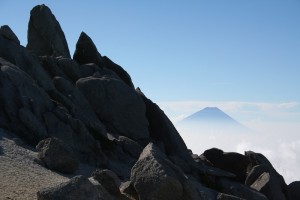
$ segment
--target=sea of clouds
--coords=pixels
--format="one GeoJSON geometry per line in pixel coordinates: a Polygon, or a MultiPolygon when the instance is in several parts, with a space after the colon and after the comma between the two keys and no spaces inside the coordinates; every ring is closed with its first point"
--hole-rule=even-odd
{"type": "MultiPolygon", "coordinates": [[[[227,152],[238,152],[244,154],[245,151],[252,151],[264,154],[270,161],[274,167],[284,178],[287,184],[300,180],[300,173],[299,169],[300,163],[300,128],[299,113],[294,111],[300,106],[294,103],[292,104],[259,104],[255,107],[253,103],[251,109],[256,111],[252,114],[249,110],[249,105],[246,106],[247,110],[243,110],[240,103],[238,108],[232,106],[230,102],[227,106],[216,105],[231,116],[236,113],[243,114],[249,114],[246,117],[240,116],[244,119],[243,124],[252,130],[251,132],[243,133],[234,133],[227,131],[218,132],[211,129],[195,127],[183,127],[178,121],[188,115],[183,106],[179,108],[177,103],[172,105],[165,102],[160,104],[161,107],[171,119],[187,145],[195,154],[201,154],[206,150],[215,147],[227,152]],[[229,104],[230,104],[232,109],[227,109],[229,104]],[[277,117],[273,115],[276,113],[277,117]],[[293,110],[293,105],[295,109],[293,110]]],[[[184,107],[194,110],[194,112],[198,111],[200,107],[191,108],[189,104],[184,107]]],[[[204,108],[206,104],[201,103],[202,108],[204,108]]],[[[180,105],[184,105],[181,101],[180,105]]]]}

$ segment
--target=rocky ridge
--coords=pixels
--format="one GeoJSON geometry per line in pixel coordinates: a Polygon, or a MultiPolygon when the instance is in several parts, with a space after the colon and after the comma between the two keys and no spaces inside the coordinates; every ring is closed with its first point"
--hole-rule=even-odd
{"type": "MultiPolygon", "coordinates": [[[[287,185],[282,177],[262,154],[249,151],[244,155],[215,149],[206,150],[202,155],[193,154],[188,148],[172,123],[160,108],[142,93],[139,88],[135,89],[131,78],[125,70],[107,57],[100,54],[92,40],[86,33],[82,32],[76,45],[76,49],[72,60],[62,28],[49,8],[44,5],[38,5],[32,9],[28,26],[28,43],[26,47],[21,46],[17,37],[7,25],[0,27],[0,128],[20,138],[30,147],[36,157],[33,163],[63,174],[68,174],[69,180],[55,186],[47,187],[36,192],[38,200],[63,199],[167,200],[230,199],[299,199],[299,186],[298,182],[287,185]],[[81,163],[97,168],[93,174],[83,176],[78,169],[81,163]]],[[[0,149],[0,157],[6,154],[0,149]]]]}

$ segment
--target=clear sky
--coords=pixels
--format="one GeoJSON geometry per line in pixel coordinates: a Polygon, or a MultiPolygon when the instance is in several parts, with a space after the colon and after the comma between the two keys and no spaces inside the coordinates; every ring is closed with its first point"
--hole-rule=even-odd
{"type": "Polygon", "coordinates": [[[84,31],[92,38],[102,55],[106,55],[126,69],[130,74],[136,86],[140,87],[148,96],[157,101],[201,100],[210,101],[263,101],[273,102],[300,101],[300,41],[300,0],[218,0],[207,1],[203,0],[179,1],[78,1],[59,1],[55,0],[47,1],[29,0],[20,2],[9,0],[0,0],[0,24],[8,24],[18,36],[24,46],[27,42],[26,35],[30,9],[35,5],[44,3],[48,5],[60,23],[68,41],[70,50],[72,55],[80,32],[84,31]]]}
{"type": "MultiPolygon", "coordinates": [[[[28,0],[24,1],[6,0],[0,0],[0,25],[8,24],[18,37],[23,45],[27,45],[27,28],[30,12],[33,6],[44,3],[50,8],[60,24],[65,34],[72,55],[75,49],[75,44],[82,30],[86,32],[93,40],[101,54],[109,57],[124,68],[131,76],[136,87],[139,86],[148,97],[159,104],[174,122],[207,106],[217,106],[247,126],[265,133],[266,143],[260,141],[265,149],[256,147],[264,153],[275,152],[274,159],[280,155],[286,159],[285,152],[289,155],[294,155],[293,159],[273,161],[279,163],[286,163],[296,169],[300,164],[300,47],[300,0],[192,0],[188,1],[160,0],[143,1],[133,0],[113,0],[109,1],[99,0],[81,1],[61,0],[28,0]],[[276,142],[271,134],[276,132],[276,142]],[[287,133],[291,139],[287,140],[287,133]]],[[[257,142],[245,145],[239,141],[237,149],[242,150],[241,145],[254,149],[257,142]]],[[[291,173],[290,177],[294,177],[297,170],[285,168],[291,173]]],[[[186,138],[187,145],[192,145],[186,138]]],[[[300,180],[300,172],[296,177],[300,180]]]]}

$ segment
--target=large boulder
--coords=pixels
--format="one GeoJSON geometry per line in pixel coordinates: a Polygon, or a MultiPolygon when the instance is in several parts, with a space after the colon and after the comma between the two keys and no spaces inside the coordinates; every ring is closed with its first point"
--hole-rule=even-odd
{"type": "Polygon", "coordinates": [[[153,140],[162,142],[165,148],[166,153],[168,156],[173,155],[179,156],[180,157],[189,162],[193,161],[190,155],[185,143],[173,124],[172,123],[162,110],[160,109],[158,105],[154,103],[143,94],[139,88],[138,87],[137,91],[141,96],[146,106],[146,116],[149,122],[149,130],[150,136],[153,140]]]}
{"type": "Polygon", "coordinates": [[[219,168],[232,173],[236,175],[235,180],[241,183],[244,183],[246,178],[247,168],[250,162],[247,157],[241,154],[233,152],[224,152],[221,150],[216,148],[212,148],[207,150],[202,154],[208,162],[212,164],[212,166],[219,168]]]}
{"type": "Polygon", "coordinates": [[[38,5],[33,8],[30,13],[30,19],[28,27],[28,40],[27,49],[31,50],[40,56],[48,55],[57,56],[61,56],[65,57],[70,58],[70,54],[65,36],[61,28],[59,23],[54,16],[49,8],[43,4],[44,5],[38,5]]]}
{"type": "Polygon", "coordinates": [[[82,176],[76,176],[69,180],[70,181],[65,182],[53,187],[43,189],[37,192],[37,199],[40,200],[92,200],[104,200],[101,196],[101,195],[98,191],[95,185],[92,184],[86,177],[82,176]]]}
{"type": "Polygon", "coordinates": [[[267,197],[254,189],[251,188],[243,184],[237,182],[231,181],[225,178],[221,178],[218,180],[217,187],[221,189],[219,190],[223,193],[231,195],[244,199],[267,200],[268,199],[267,197]]]}
{"type": "Polygon", "coordinates": [[[81,77],[80,69],[78,63],[69,58],[66,58],[61,57],[57,58],[57,64],[59,67],[64,73],[64,74],[68,76],[70,80],[74,83],[81,77]]]}
{"type": "Polygon", "coordinates": [[[271,199],[286,199],[288,196],[287,186],[285,182],[283,177],[276,171],[270,162],[264,155],[250,151],[246,151],[245,155],[251,162],[249,166],[253,166],[252,167],[249,171],[246,181],[246,184],[251,187],[256,189],[271,199]]]}
{"type": "Polygon", "coordinates": [[[180,169],[178,168],[170,161],[167,158],[160,150],[157,146],[151,143],[146,146],[141,154],[139,159],[133,167],[131,173],[131,181],[141,200],[178,200],[182,199],[183,195],[183,186],[181,183],[186,179],[180,169]]]}
{"type": "Polygon", "coordinates": [[[112,77],[106,76],[92,76],[94,77],[81,78],[76,82],[76,86],[84,95],[89,102],[96,113],[100,119],[107,127],[110,132],[126,136],[135,140],[148,140],[149,136],[148,127],[148,121],[145,114],[146,113],[146,109],[142,99],[133,89],[129,87],[121,81],[112,77]]]}
{"type": "Polygon", "coordinates": [[[283,199],[283,200],[288,198],[288,191],[287,186],[282,176],[277,172],[269,161],[264,155],[250,151],[246,151],[248,152],[245,152],[245,156],[251,161],[250,166],[253,166],[249,172],[246,180],[246,184],[252,188],[253,188],[259,191],[270,199],[283,199]]]}
{"type": "Polygon", "coordinates": [[[132,157],[136,159],[138,159],[143,149],[142,146],[133,140],[127,137],[123,136],[119,136],[117,140],[116,139],[116,143],[120,145],[125,153],[129,154],[132,157]]]}
{"type": "Polygon", "coordinates": [[[120,193],[119,187],[121,184],[121,182],[117,175],[112,171],[107,169],[103,169],[105,170],[98,170],[94,171],[92,175],[94,179],[98,181],[110,194],[115,195],[119,195],[120,193]]]}
{"type": "Polygon", "coordinates": [[[107,131],[104,125],[98,118],[96,114],[86,98],[85,97],[69,80],[62,77],[56,77],[52,80],[57,90],[64,96],[63,99],[64,104],[72,113],[75,117],[79,119],[88,127],[94,130],[98,133],[99,137],[102,136],[103,139],[107,138],[106,135],[107,131]]]}
{"type": "Polygon", "coordinates": [[[45,164],[47,168],[55,170],[59,172],[66,173],[73,173],[77,170],[79,163],[77,159],[74,151],[62,141],[56,138],[47,138],[47,139],[40,141],[36,148],[39,153],[38,156],[45,164]]]}
{"type": "Polygon", "coordinates": [[[269,172],[263,172],[255,181],[250,187],[254,189],[255,189],[263,194],[265,194],[269,199],[276,200],[284,200],[288,198],[282,193],[280,186],[277,181],[276,178],[272,177],[269,172]]]}
{"type": "Polygon", "coordinates": [[[289,198],[287,199],[292,200],[296,200],[300,199],[300,181],[296,181],[291,183],[288,185],[288,196],[289,198]]]}

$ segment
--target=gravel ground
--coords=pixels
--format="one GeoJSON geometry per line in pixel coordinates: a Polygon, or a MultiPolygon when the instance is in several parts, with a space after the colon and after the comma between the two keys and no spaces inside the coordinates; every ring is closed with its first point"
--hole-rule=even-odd
{"type": "Polygon", "coordinates": [[[66,176],[64,176],[47,169],[37,164],[34,160],[38,156],[33,147],[25,146],[21,139],[18,138],[13,134],[0,128],[0,200],[6,200],[10,199],[21,200],[29,199],[31,200],[36,199],[36,195],[37,191],[43,188],[53,186],[66,181],[70,179],[66,176]]]}

